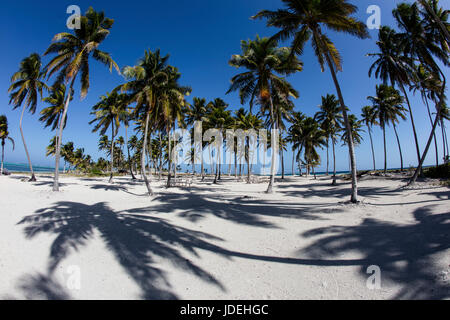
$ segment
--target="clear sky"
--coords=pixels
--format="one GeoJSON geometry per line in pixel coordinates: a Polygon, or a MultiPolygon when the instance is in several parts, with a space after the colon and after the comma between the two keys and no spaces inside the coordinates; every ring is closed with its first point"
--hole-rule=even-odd
{"type": "MultiPolygon", "coordinates": [[[[192,86],[193,92],[191,97],[203,97],[210,100],[220,96],[234,109],[241,107],[237,93],[226,95],[230,78],[238,71],[227,64],[231,55],[240,53],[240,41],[257,36],[271,36],[276,30],[267,28],[263,22],[248,19],[262,9],[275,9],[281,7],[281,0],[237,0],[217,1],[213,0],[117,1],[52,1],[48,0],[36,1],[15,0],[2,3],[0,15],[0,37],[3,49],[0,53],[1,68],[0,79],[0,114],[6,114],[9,120],[11,136],[16,140],[16,151],[7,146],[7,162],[25,163],[26,159],[19,132],[19,110],[12,111],[7,94],[11,76],[17,69],[21,60],[33,52],[43,54],[55,34],[66,31],[67,7],[75,3],[85,12],[92,5],[96,11],[105,11],[107,17],[116,19],[109,38],[102,45],[102,49],[110,53],[121,68],[127,65],[134,65],[147,49],[161,48],[162,53],[170,53],[170,64],[177,66],[182,74],[181,84],[192,86]]],[[[362,40],[330,32],[330,36],[340,50],[344,60],[344,70],[339,76],[346,102],[352,112],[360,116],[362,106],[368,105],[367,96],[375,94],[376,79],[368,79],[368,70],[373,60],[365,56],[368,52],[376,52],[377,30],[371,30],[372,39],[362,40]]],[[[86,99],[81,101],[78,94],[71,104],[63,142],[73,141],[76,147],[82,147],[95,159],[103,155],[97,151],[98,134],[91,133],[92,127],[87,123],[92,119],[91,108],[98,100],[100,96],[124,81],[116,72],[111,74],[103,65],[93,62],[91,69],[91,88],[86,99]]],[[[301,97],[295,101],[296,109],[312,117],[317,111],[323,95],[335,92],[329,71],[322,73],[309,45],[301,59],[304,63],[304,71],[289,78],[294,87],[300,91],[301,97]]],[[[53,165],[54,159],[45,157],[45,149],[52,135],[51,130],[43,128],[36,115],[26,114],[23,127],[34,165],[53,165]]],[[[379,5],[382,10],[382,24],[395,27],[391,12],[399,0],[353,0],[359,7],[358,17],[365,22],[370,15],[365,12],[370,5],[379,5]]],[[[419,96],[411,98],[413,109],[416,115],[417,127],[421,149],[425,146],[431,127],[425,107],[419,96]]],[[[410,121],[399,124],[399,133],[403,146],[405,166],[416,165],[417,161],[410,121]]],[[[365,134],[363,144],[356,149],[359,169],[372,168],[369,136],[365,134]]],[[[388,167],[400,167],[400,160],[393,130],[388,129],[388,167]]],[[[378,168],[383,166],[383,147],[381,130],[375,127],[374,138],[378,168]]],[[[337,170],[348,170],[347,149],[339,147],[337,151],[337,170]]],[[[435,154],[431,147],[426,164],[433,164],[435,154]]],[[[325,151],[323,151],[320,171],[324,170],[326,164],[325,151]]],[[[290,170],[291,152],[286,157],[286,168],[290,170]]],[[[441,136],[438,132],[439,151],[442,156],[441,136]]],[[[443,0],[440,6],[449,6],[448,0],[443,0]]],[[[38,105],[40,110],[45,106],[42,102],[38,105]]],[[[44,63],[48,63],[48,57],[44,57],[44,63]]]]}

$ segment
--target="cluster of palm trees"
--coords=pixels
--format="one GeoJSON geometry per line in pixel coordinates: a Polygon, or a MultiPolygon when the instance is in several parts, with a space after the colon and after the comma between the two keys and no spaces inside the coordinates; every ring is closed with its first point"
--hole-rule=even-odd
{"type": "MultiPolygon", "coordinates": [[[[99,48],[110,33],[114,21],[91,8],[80,18],[81,28],[69,33],[58,33],[44,55],[52,55],[50,62],[43,68],[39,54],[33,54],[22,61],[19,71],[13,75],[10,90],[13,108],[22,107],[20,128],[32,175],[31,180],[35,180],[21,125],[25,110],[35,113],[39,97],[50,105],[42,111],[40,120],[58,132],[53,142],[55,159],[55,176],[53,190],[59,191],[59,164],[62,153],[62,134],[67,121],[68,107],[75,94],[74,85],[78,78],[81,84],[81,98],[86,97],[90,86],[89,73],[91,60],[95,60],[124,75],[124,82],[102,97],[93,108],[93,131],[101,134],[100,149],[109,149],[110,163],[110,182],[113,182],[113,172],[125,163],[134,180],[134,172],[140,172],[150,196],[154,194],[146,168],[154,168],[161,179],[163,167],[168,167],[168,188],[177,177],[176,144],[175,130],[180,127],[194,131],[197,122],[203,121],[203,133],[210,128],[220,129],[224,134],[226,129],[257,130],[264,126],[280,134],[270,134],[264,147],[279,151],[284,179],[284,152],[291,143],[294,158],[291,165],[305,166],[307,174],[321,163],[317,148],[327,148],[327,175],[330,167],[329,148],[333,149],[333,183],[336,184],[336,157],[335,148],[339,140],[348,147],[352,183],[351,202],[358,203],[357,170],[355,147],[362,142],[363,125],[367,127],[373,150],[372,129],[377,124],[383,131],[385,150],[385,173],[387,169],[386,144],[386,128],[392,126],[396,135],[403,170],[403,156],[397,129],[398,121],[410,118],[418,160],[417,170],[411,180],[413,184],[420,173],[433,138],[437,152],[436,127],[441,126],[444,150],[444,158],[448,159],[449,148],[446,138],[445,121],[450,116],[445,101],[446,79],[440,65],[449,66],[448,11],[440,8],[438,0],[421,0],[411,4],[401,3],[393,12],[400,31],[385,27],[380,28],[378,42],[379,52],[368,55],[377,59],[369,71],[383,82],[376,89],[376,95],[368,98],[372,105],[362,108],[361,120],[349,113],[338,78],[338,72],[342,72],[342,58],[338,49],[326,32],[330,30],[364,39],[369,37],[366,25],[354,17],[357,7],[344,0],[282,0],[283,8],[275,11],[263,10],[251,18],[265,20],[268,26],[279,30],[272,37],[241,41],[241,54],[232,55],[229,65],[243,71],[232,78],[228,93],[238,92],[242,105],[249,104],[249,111],[241,108],[233,114],[224,101],[218,98],[208,104],[203,98],[194,98],[191,106],[186,100],[192,89],[179,83],[181,75],[177,68],[168,64],[169,56],[163,56],[160,51],[147,50],[137,64],[120,69],[110,55],[99,48]],[[288,76],[303,70],[303,63],[299,58],[310,41],[322,71],[328,67],[337,92],[323,97],[320,109],[313,118],[294,111],[293,99],[299,98],[299,92],[288,82],[288,76]],[[426,148],[421,151],[414,122],[414,112],[408,95],[410,91],[419,91],[427,107],[432,129],[426,148]],[[128,160],[115,164],[114,157],[123,157],[122,145],[127,147],[128,160]],[[125,139],[116,137],[122,124],[126,129],[125,139]],[[128,128],[133,124],[137,134],[128,139],[128,128]],[[278,47],[279,41],[291,41],[290,47],[278,47]],[[45,84],[44,79],[55,78],[54,84],[50,87],[45,84]],[[43,91],[48,91],[50,96],[43,98],[43,91]],[[435,105],[435,112],[431,112],[430,103],[435,105]],[[255,115],[253,108],[259,106],[255,115]]],[[[226,154],[234,155],[234,175],[242,175],[243,162],[247,162],[247,182],[251,183],[252,165],[251,138],[246,138],[244,152],[240,155],[236,146],[226,154]]],[[[224,148],[216,137],[193,146],[189,156],[194,175],[196,170],[196,156],[206,148],[224,148]]],[[[223,172],[221,152],[209,152],[210,157],[215,157],[214,182],[220,181],[223,172]]],[[[268,193],[273,192],[277,170],[275,166],[277,153],[273,150],[268,193]]],[[[205,171],[202,155],[201,160],[201,174],[204,179],[205,171]]],[[[232,172],[229,164],[228,175],[232,172]]]]}

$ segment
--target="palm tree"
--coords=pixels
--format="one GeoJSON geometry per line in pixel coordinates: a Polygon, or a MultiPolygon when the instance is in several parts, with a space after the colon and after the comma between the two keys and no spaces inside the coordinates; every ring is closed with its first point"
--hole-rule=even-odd
{"type": "Polygon", "coordinates": [[[80,17],[80,28],[74,30],[74,34],[65,32],[55,35],[52,43],[46,51],[44,55],[53,54],[57,54],[46,67],[48,77],[58,73],[56,82],[61,83],[70,84],[59,126],[59,133],[55,161],[55,175],[53,191],[59,191],[59,166],[62,136],[65,121],[69,105],[72,98],[74,83],[80,72],[81,92],[81,98],[84,99],[88,92],[90,85],[90,66],[89,62],[91,57],[95,60],[109,67],[111,72],[113,67],[120,73],[119,68],[109,54],[98,49],[100,45],[106,38],[109,34],[114,22],[113,19],[106,18],[104,12],[96,12],[91,6],[87,11],[84,16],[80,17]]]}
{"type": "Polygon", "coordinates": [[[337,137],[338,132],[341,131],[342,122],[342,118],[341,111],[339,106],[339,102],[334,94],[327,94],[327,96],[323,96],[321,105],[319,107],[321,111],[317,112],[315,116],[315,120],[319,122],[322,130],[324,130],[327,135],[327,176],[329,171],[329,143],[331,139],[332,143],[334,172],[333,177],[333,185],[337,185],[336,166],[336,162],[335,149],[337,137]]]}
{"type": "Polygon", "coordinates": [[[127,104],[127,96],[123,94],[119,94],[115,91],[101,97],[101,101],[96,104],[93,108],[93,112],[90,113],[96,117],[88,123],[91,124],[97,122],[92,132],[100,131],[101,136],[105,135],[106,131],[111,127],[111,169],[109,183],[113,183],[114,152],[115,144],[115,137],[117,134],[121,123],[128,115],[126,108],[127,104]]]}
{"type": "MultiPolygon", "coordinates": [[[[206,117],[209,109],[206,102],[206,99],[202,98],[194,97],[192,106],[188,110],[186,117],[185,122],[187,126],[194,126],[196,122],[206,123],[207,119],[206,117]]],[[[202,182],[204,179],[204,166],[203,149],[205,145],[202,141],[200,146],[195,146],[194,154],[198,152],[202,155],[200,159],[201,163],[201,170],[202,182]]],[[[204,127],[201,133],[203,138],[204,131],[204,127]]],[[[195,166],[195,158],[194,160],[193,166],[195,166]]],[[[194,135],[191,136],[194,137],[194,135]]]]}
{"type": "Polygon", "coordinates": [[[4,162],[5,154],[4,149],[6,144],[6,140],[8,140],[12,143],[13,149],[14,151],[15,147],[15,143],[14,141],[10,136],[10,134],[8,128],[8,121],[6,116],[4,115],[0,115],[0,137],[2,149],[2,154],[0,172],[0,176],[3,174],[4,170],[4,162]]]}
{"type": "Polygon", "coordinates": [[[433,6],[428,6],[425,11],[421,11],[417,3],[410,4],[404,3],[399,4],[393,13],[401,32],[399,36],[401,47],[405,55],[410,58],[416,60],[435,74],[440,76],[442,83],[438,101],[436,107],[437,112],[435,121],[426,146],[415,172],[408,185],[414,184],[422,170],[423,164],[425,160],[432,142],[440,118],[440,114],[445,103],[446,78],[440,67],[438,62],[440,62],[445,66],[450,66],[450,60],[449,55],[450,51],[446,37],[441,27],[443,23],[447,23],[447,21],[435,21],[435,17],[439,15],[448,20],[448,14],[440,14],[444,11],[438,7],[437,3],[433,2],[433,6]]]}
{"type": "MultiPolygon", "coordinates": [[[[432,72],[428,71],[424,65],[415,66],[413,81],[411,84],[411,89],[415,92],[420,90],[422,100],[427,107],[428,116],[432,127],[433,125],[432,113],[430,109],[429,100],[430,99],[436,102],[437,98],[436,93],[440,91],[440,88],[442,84],[438,78],[432,72]]],[[[436,158],[436,168],[439,164],[438,147],[437,142],[436,133],[434,133],[434,138],[436,158]]],[[[444,148],[444,154],[445,152],[445,146],[444,148]]]]}
{"type": "MultiPolygon", "coordinates": [[[[298,158],[298,156],[296,160],[296,152],[297,150],[302,148],[300,140],[300,138],[303,126],[303,122],[305,121],[306,117],[302,112],[293,112],[291,116],[291,120],[292,124],[288,131],[288,142],[291,143],[292,147],[293,158],[292,161],[292,173],[294,177],[295,175],[295,163],[298,158]]],[[[301,176],[301,172],[300,170],[300,174],[301,176]]]]}
{"type": "Polygon", "coordinates": [[[35,113],[38,101],[38,95],[42,98],[44,89],[48,89],[45,83],[41,81],[43,74],[41,70],[42,65],[41,58],[38,54],[34,53],[21,61],[19,70],[12,76],[11,80],[12,84],[8,90],[10,94],[10,104],[13,103],[13,110],[23,105],[19,125],[24,147],[27,157],[31,174],[30,182],[36,181],[36,179],[23,132],[22,124],[25,111],[28,108],[31,114],[35,113]]]}
{"type": "MultiPolygon", "coordinates": [[[[357,115],[349,114],[349,120],[351,125],[352,131],[351,129],[352,135],[352,139],[354,143],[355,147],[356,146],[360,145],[363,140],[361,133],[365,131],[362,128],[362,122],[355,116],[357,115]]],[[[348,145],[348,137],[347,133],[344,129],[342,135],[342,140],[344,144],[344,145],[348,145]]]]}
{"type": "Polygon", "coordinates": [[[326,132],[320,128],[320,126],[318,122],[312,118],[306,118],[303,124],[302,134],[300,138],[302,142],[303,147],[304,151],[304,157],[307,167],[307,173],[309,174],[311,167],[314,172],[314,167],[320,163],[320,157],[317,151],[317,148],[321,148],[326,146],[326,132]]]}
{"type": "MultiPolygon", "coordinates": [[[[277,126],[273,97],[278,96],[286,100],[290,96],[297,98],[298,94],[286,80],[283,76],[302,71],[303,65],[299,60],[291,55],[291,51],[287,48],[278,48],[278,41],[267,38],[260,38],[258,35],[255,40],[242,41],[241,46],[242,54],[233,56],[229,62],[230,65],[237,68],[244,68],[249,71],[237,75],[232,78],[230,88],[227,93],[235,91],[239,91],[240,98],[242,104],[249,102],[251,110],[255,102],[259,104],[263,109],[269,109],[272,128],[276,130],[277,126]]],[[[272,193],[275,180],[275,167],[277,154],[277,150],[273,147],[272,154],[271,179],[266,193],[272,193]]]]}
{"type": "MultiPolygon", "coordinates": [[[[317,57],[323,72],[325,63],[327,63],[330,70],[336,88],[347,133],[350,135],[351,129],[347,113],[347,109],[335,71],[342,71],[342,61],[339,52],[333,43],[323,31],[322,27],[356,36],[362,39],[369,37],[366,25],[352,16],[357,11],[357,7],[344,0],[282,0],[286,8],[275,11],[263,10],[252,18],[266,18],[268,27],[276,27],[281,29],[278,33],[273,36],[274,39],[285,40],[289,38],[293,38],[291,48],[293,54],[301,55],[307,41],[311,38],[314,51],[317,57]]],[[[352,188],[351,203],[358,203],[357,172],[357,168],[353,144],[351,140],[348,146],[350,155],[352,174],[352,188]]]]}
{"type": "Polygon", "coordinates": [[[400,154],[402,170],[403,172],[403,161],[401,148],[396,128],[397,117],[398,118],[406,119],[405,114],[406,109],[402,105],[404,101],[403,97],[400,95],[399,91],[392,87],[383,84],[376,86],[376,97],[370,96],[367,98],[373,103],[373,110],[379,120],[379,124],[383,131],[384,153],[384,174],[387,174],[387,159],[386,136],[386,125],[393,124],[398,143],[400,154]]]}
{"type": "Polygon", "coordinates": [[[129,122],[133,119],[132,114],[133,110],[130,108],[126,108],[126,113],[122,119],[125,129],[125,142],[124,142],[127,149],[127,153],[129,168],[132,179],[132,180],[136,180],[136,178],[134,175],[132,168],[132,162],[130,154],[130,147],[128,139],[128,134],[129,122]]]}
{"type": "Polygon", "coordinates": [[[141,153],[141,172],[148,191],[149,196],[153,196],[153,191],[151,187],[145,171],[145,159],[147,151],[148,138],[151,124],[155,128],[161,114],[160,110],[161,106],[158,99],[158,94],[161,93],[169,81],[169,67],[167,64],[169,55],[162,57],[159,50],[153,52],[148,50],[136,66],[132,67],[129,66],[124,68],[123,73],[129,81],[117,88],[129,93],[130,97],[130,102],[136,102],[135,113],[137,119],[142,119],[142,129],[143,141],[141,153]]]}
{"type": "MultiPolygon", "coordinates": [[[[240,114],[235,126],[236,128],[248,133],[249,130],[254,130],[256,131],[262,128],[263,121],[261,119],[259,115],[254,115],[250,113],[245,112],[245,115],[243,116],[240,114]]],[[[247,163],[247,183],[250,184],[251,182],[251,177],[252,169],[251,163],[253,159],[255,152],[254,148],[250,144],[251,140],[251,136],[246,136],[245,141],[242,141],[242,143],[245,143],[244,154],[245,159],[247,163]]]]}
{"type": "MultiPolygon", "coordinates": [[[[130,166],[136,170],[135,161],[134,163],[135,158],[135,154],[136,155],[140,145],[138,137],[134,135],[129,138],[127,146],[128,150],[132,152],[133,154],[133,156],[130,161],[132,161],[131,162],[130,166]]],[[[133,172],[133,169],[130,170],[133,172]]],[[[134,176],[134,175],[135,174],[131,175],[134,176]]]]}
{"type": "MultiPolygon", "coordinates": [[[[172,136],[171,131],[176,128],[177,124],[181,128],[185,127],[184,120],[184,114],[186,113],[187,105],[185,100],[185,96],[190,94],[191,89],[187,87],[183,87],[178,83],[181,76],[176,67],[169,66],[166,71],[168,78],[167,82],[160,90],[158,100],[161,110],[162,125],[166,128],[169,141],[172,141],[173,136],[172,136]]],[[[177,157],[173,157],[172,150],[172,143],[169,143],[168,176],[167,187],[171,187],[171,171],[173,166],[174,178],[176,179],[177,166],[176,161],[177,157]],[[175,163],[171,166],[174,159],[175,163]]]]}
{"type": "MultiPolygon", "coordinates": [[[[50,87],[50,95],[42,100],[51,105],[48,107],[43,109],[40,113],[41,117],[40,116],[39,121],[44,122],[46,128],[51,127],[52,132],[58,128],[64,108],[65,102],[66,87],[64,84],[60,84],[56,83],[54,86],[50,87]]],[[[65,128],[67,121],[67,116],[64,123],[65,128]]],[[[56,144],[56,138],[55,141],[56,144]]]]}
{"type": "Polygon", "coordinates": [[[372,154],[374,171],[376,171],[376,164],[372,134],[372,127],[379,124],[377,120],[377,115],[373,107],[370,106],[366,106],[362,108],[362,116],[361,114],[362,119],[361,120],[367,127],[370,139],[371,145],[372,154]]]}
{"type": "Polygon", "coordinates": [[[408,106],[414,138],[418,160],[420,163],[420,150],[412,108],[410,102],[405,86],[410,83],[414,70],[412,58],[403,54],[401,35],[397,33],[387,26],[384,26],[380,29],[377,44],[380,50],[380,53],[367,54],[369,56],[377,58],[369,70],[369,75],[370,77],[375,70],[375,77],[381,79],[386,86],[389,80],[392,87],[399,86],[406,100],[408,106]]]}
{"type": "Polygon", "coordinates": [[[234,119],[231,114],[231,111],[227,110],[228,106],[221,98],[217,98],[209,104],[210,111],[207,116],[207,129],[218,129],[222,137],[215,137],[214,141],[210,142],[215,146],[216,162],[216,166],[214,184],[221,180],[221,163],[222,161],[221,156],[223,149],[223,140],[224,130],[231,128],[234,124],[234,119]]]}
{"type": "Polygon", "coordinates": [[[67,163],[71,163],[73,157],[74,151],[74,143],[72,142],[68,142],[62,146],[61,153],[62,158],[63,156],[64,162],[64,174],[66,171],[66,165],[67,163]]]}

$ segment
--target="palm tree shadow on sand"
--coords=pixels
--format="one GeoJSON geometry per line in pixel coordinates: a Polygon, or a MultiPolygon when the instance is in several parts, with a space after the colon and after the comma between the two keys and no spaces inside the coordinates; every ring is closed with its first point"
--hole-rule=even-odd
{"type": "MultiPolygon", "coordinates": [[[[198,277],[206,282],[216,286],[225,291],[224,287],[210,274],[183,257],[182,253],[175,247],[180,247],[197,256],[196,248],[209,247],[213,246],[205,240],[222,240],[217,237],[183,228],[174,226],[162,219],[139,215],[130,215],[113,212],[105,203],[98,203],[92,206],[71,202],[60,202],[49,208],[38,210],[36,214],[23,219],[19,224],[27,224],[25,231],[27,238],[31,239],[42,233],[53,233],[57,235],[51,246],[48,267],[48,278],[51,279],[60,262],[68,256],[72,250],[78,250],[87,244],[88,240],[93,237],[95,230],[99,232],[107,247],[115,256],[117,260],[126,271],[140,287],[143,293],[142,299],[177,299],[176,295],[170,292],[170,284],[167,280],[164,271],[156,267],[155,257],[159,257],[169,260],[175,266],[198,277]]],[[[43,282],[38,280],[39,285],[43,282]]]]}
{"type": "Polygon", "coordinates": [[[367,268],[372,265],[380,266],[382,280],[402,285],[402,289],[393,299],[445,299],[450,297],[450,283],[445,279],[441,279],[441,274],[449,271],[441,270],[433,263],[433,257],[450,249],[450,213],[432,214],[432,206],[418,208],[414,213],[416,223],[409,225],[399,225],[372,219],[367,219],[361,224],[357,226],[334,226],[316,229],[306,232],[302,236],[308,238],[320,236],[321,238],[299,253],[314,258],[319,257],[332,259],[345,253],[356,252],[362,253],[365,258],[353,261],[355,266],[361,266],[361,276],[367,279],[367,268]]]}
{"type": "Polygon", "coordinates": [[[22,287],[29,293],[37,292],[44,297],[64,299],[68,296],[53,280],[53,273],[61,261],[69,255],[72,250],[80,250],[97,231],[110,251],[115,255],[116,259],[141,289],[143,299],[177,299],[176,294],[172,293],[170,284],[164,271],[157,267],[156,258],[165,258],[185,272],[189,272],[207,283],[214,285],[226,292],[225,287],[209,273],[184,257],[178,248],[182,248],[198,257],[197,250],[205,250],[229,259],[237,258],[254,260],[260,262],[325,267],[341,267],[356,266],[361,268],[361,279],[367,279],[366,271],[368,266],[377,265],[381,268],[383,278],[401,285],[402,289],[394,299],[441,299],[450,297],[449,285],[437,279],[440,271],[433,263],[433,256],[444,252],[450,248],[450,213],[431,214],[431,206],[417,209],[414,213],[417,224],[400,225],[369,219],[356,226],[334,226],[311,230],[301,235],[306,238],[321,237],[309,246],[298,252],[300,258],[261,255],[228,250],[211,242],[223,242],[223,239],[207,234],[172,225],[163,219],[147,216],[149,208],[134,209],[124,212],[114,212],[103,202],[92,205],[70,202],[58,202],[53,207],[39,210],[35,214],[25,218],[18,224],[24,224],[26,237],[31,239],[42,233],[51,233],[57,235],[50,249],[48,272],[46,276],[37,275],[29,281],[23,282],[22,287]],[[362,259],[342,259],[338,258],[343,252],[356,252],[363,254],[362,259]]]}

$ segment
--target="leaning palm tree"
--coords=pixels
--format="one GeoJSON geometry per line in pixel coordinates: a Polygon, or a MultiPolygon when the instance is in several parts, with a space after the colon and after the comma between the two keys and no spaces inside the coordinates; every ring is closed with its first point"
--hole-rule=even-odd
{"type": "MultiPolygon", "coordinates": [[[[291,96],[297,98],[298,94],[283,76],[298,72],[303,70],[303,64],[296,58],[291,55],[291,51],[287,48],[279,48],[277,40],[257,36],[256,40],[241,41],[242,54],[233,56],[229,62],[230,65],[237,68],[246,68],[248,71],[237,75],[232,78],[230,88],[227,93],[235,91],[239,91],[240,98],[242,104],[249,102],[251,110],[255,102],[263,108],[270,110],[271,125],[274,130],[278,129],[275,114],[275,110],[273,97],[277,96],[287,99],[291,96]]],[[[272,193],[275,180],[275,168],[277,153],[276,148],[272,148],[272,157],[271,176],[268,188],[266,193],[272,193]]]]}
{"type": "Polygon", "coordinates": [[[326,131],[327,137],[327,176],[329,169],[329,145],[330,139],[332,143],[334,172],[333,177],[333,185],[337,185],[336,178],[336,161],[335,150],[337,138],[336,136],[341,129],[342,125],[342,117],[339,102],[334,94],[327,94],[327,96],[322,97],[322,102],[320,106],[319,105],[320,111],[315,114],[315,120],[319,122],[321,126],[322,130],[326,131]]]}
{"type": "Polygon", "coordinates": [[[373,126],[378,125],[377,116],[377,115],[373,107],[369,106],[366,106],[362,108],[362,110],[361,121],[365,124],[368,130],[371,146],[373,162],[374,171],[376,171],[376,164],[374,148],[372,133],[372,130],[373,126]]]}
{"type": "Polygon", "coordinates": [[[400,142],[396,128],[396,124],[399,117],[404,120],[406,118],[405,113],[405,109],[402,105],[405,99],[400,95],[399,91],[392,87],[383,84],[376,87],[376,96],[369,96],[368,99],[373,103],[373,109],[379,121],[379,124],[383,131],[384,155],[384,174],[387,174],[387,156],[386,133],[386,127],[389,123],[393,124],[399,148],[402,170],[403,172],[403,160],[400,142]]]}
{"type": "Polygon", "coordinates": [[[100,45],[106,38],[109,34],[115,20],[107,18],[103,12],[96,12],[91,6],[84,16],[80,17],[80,28],[74,30],[74,34],[65,32],[55,35],[52,43],[46,51],[44,55],[57,54],[46,67],[48,78],[57,73],[57,83],[63,83],[70,88],[66,94],[65,104],[59,125],[59,131],[55,161],[55,176],[54,180],[53,191],[59,191],[59,168],[61,144],[65,120],[70,102],[72,98],[74,85],[78,75],[80,75],[81,89],[81,98],[84,99],[88,92],[90,85],[90,57],[109,67],[111,72],[113,67],[119,72],[119,68],[109,54],[98,49],[100,45]]]}
{"type": "MultiPolygon", "coordinates": [[[[411,89],[415,92],[419,90],[423,101],[427,108],[428,115],[431,126],[433,126],[432,111],[431,113],[429,101],[431,100],[436,102],[437,97],[436,93],[439,92],[442,83],[434,73],[427,70],[425,66],[420,64],[420,65],[415,66],[413,81],[411,84],[411,89]]],[[[436,168],[439,164],[438,146],[437,142],[436,133],[434,133],[434,139],[436,159],[436,168]]],[[[444,154],[445,152],[445,146],[444,148],[444,154]]]]}
{"type": "Polygon", "coordinates": [[[10,133],[9,133],[7,117],[4,115],[0,115],[0,138],[2,149],[2,154],[0,172],[0,176],[3,174],[4,170],[4,161],[5,153],[4,151],[6,143],[6,140],[8,140],[12,143],[13,149],[14,151],[15,147],[15,143],[14,140],[10,137],[10,133]]]}
{"type": "MultiPolygon", "coordinates": [[[[280,28],[281,30],[272,37],[278,40],[285,40],[289,38],[293,38],[292,45],[292,54],[301,55],[307,41],[312,38],[312,45],[322,70],[324,72],[324,65],[328,64],[335,85],[339,100],[346,130],[350,134],[351,130],[346,107],[340,85],[337,78],[336,71],[342,71],[342,60],[339,52],[329,37],[323,32],[323,28],[329,29],[340,32],[346,33],[363,39],[369,37],[366,25],[352,16],[357,11],[357,7],[344,0],[282,0],[286,8],[275,11],[263,10],[252,18],[267,18],[267,26],[280,28]]],[[[349,153],[351,162],[352,180],[352,189],[351,202],[358,203],[357,172],[357,168],[353,143],[350,139],[349,148],[349,153]]]]}
{"type": "Polygon", "coordinates": [[[36,179],[31,162],[30,156],[28,150],[23,132],[22,124],[25,111],[28,107],[30,113],[34,114],[36,110],[38,101],[40,94],[41,100],[43,95],[43,90],[48,88],[45,83],[41,80],[43,76],[41,69],[42,65],[41,58],[38,54],[34,53],[28,57],[21,61],[19,70],[12,76],[11,80],[12,84],[8,90],[10,94],[10,104],[13,104],[13,110],[21,106],[22,106],[22,111],[19,126],[25,151],[27,156],[28,161],[31,174],[30,182],[36,181],[36,179]]]}
{"type": "Polygon", "coordinates": [[[400,36],[400,40],[401,46],[405,55],[419,62],[439,77],[442,82],[441,88],[438,94],[439,98],[436,107],[437,112],[433,127],[415,173],[410,180],[408,185],[413,185],[422,171],[423,164],[426,158],[439,122],[441,112],[445,103],[446,77],[441,68],[440,63],[446,66],[450,66],[450,52],[447,40],[441,28],[442,24],[447,24],[447,21],[440,21],[441,25],[435,21],[435,16],[440,15],[447,20],[448,14],[441,15],[442,9],[438,7],[437,2],[433,1],[433,6],[428,6],[427,11],[420,10],[418,3],[409,4],[407,3],[401,3],[394,9],[393,14],[401,31],[400,36]]]}
{"type": "Polygon", "coordinates": [[[93,112],[91,114],[96,117],[88,123],[91,124],[96,123],[93,132],[101,131],[99,132],[103,137],[107,131],[111,126],[111,169],[109,183],[113,183],[114,154],[115,142],[115,137],[117,134],[123,119],[128,116],[126,108],[127,99],[126,95],[113,92],[101,97],[101,101],[96,104],[93,108],[93,112]]]}

